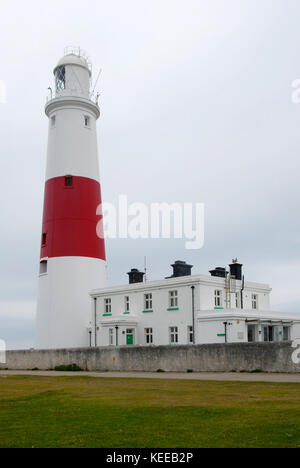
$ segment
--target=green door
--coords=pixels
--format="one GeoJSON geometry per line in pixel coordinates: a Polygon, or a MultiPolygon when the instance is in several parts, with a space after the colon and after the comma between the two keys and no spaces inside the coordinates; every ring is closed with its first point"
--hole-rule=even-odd
{"type": "Polygon", "coordinates": [[[127,334],[127,345],[133,345],[134,343],[134,338],[133,334],[127,334]]]}

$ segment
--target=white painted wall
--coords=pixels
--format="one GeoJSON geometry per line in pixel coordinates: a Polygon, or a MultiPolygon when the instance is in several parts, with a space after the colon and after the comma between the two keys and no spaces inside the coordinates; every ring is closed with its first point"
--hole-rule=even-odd
{"type": "Polygon", "coordinates": [[[91,306],[89,294],[91,284],[95,286],[101,282],[106,283],[106,266],[104,261],[96,259],[79,257],[64,257],[48,259],[48,272],[39,277],[39,287],[37,311],[37,340],[36,345],[38,349],[50,349],[74,347],[84,347],[89,346],[88,334],[87,329],[90,325],[91,319],[90,311],[91,306]]]}
{"type": "MultiPolygon", "coordinates": [[[[108,326],[115,327],[119,320],[136,321],[136,344],[145,345],[145,328],[153,328],[153,345],[170,345],[170,327],[178,327],[179,344],[188,344],[188,327],[192,325],[192,295],[191,286],[195,285],[195,337],[196,343],[224,343],[226,337],[220,335],[224,335],[224,321],[228,321],[227,334],[228,342],[246,342],[248,338],[247,325],[246,320],[247,316],[256,318],[257,314],[272,316],[270,309],[270,294],[271,290],[268,285],[248,282],[245,284],[244,299],[244,310],[236,308],[235,294],[231,293],[231,308],[226,308],[226,288],[225,279],[203,275],[189,277],[173,278],[150,282],[92,291],[91,296],[97,299],[97,339],[98,345],[108,346],[108,326]],[[145,293],[152,293],[153,299],[153,312],[144,313],[144,297],[145,293]],[[170,290],[178,290],[178,310],[170,310],[169,295],[170,290]],[[215,309],[214,294],[215,290],[221,290],[223,299],[222,305],[225,309],[215,309]],[[105,298],[111,298],[112,310],[111,317],[105,317],[105,298]],[[258,310],[252,310],[252,294],[258,294],[258,310]],[[125,296],[130,296],[130,315],[125,315],[125,296]]],[[[242,286],[242,282],[237,282],[238,291],[242,286]]],[[[124,324],[123,332],[126,328],[124,324]]]]}
{"type": "Polygon", "coordinates": [[[225,336],[217,336],[225,334],[225,330],[224,321],[228,321],[229,325],[227,327],[227,341],[231,343],[240,342],[247,342],[247,328],[246,324],[245,319],[232,319],[223,318],[219,319],[207,320],[208,321],[198,319],[197,324],[197,343],[225,343],[225,336]]]}
{"type": "Polygon", "coordinates": [[[47,109],[49,120],[48,146],[47,157],[46,180],[67,175],[86,177],[94,180],[99,181],[99,176],[98,153],[96,127],[97,115],[92,110],[92,108],[86,106],[84,101],[77,100],[76,102],[67,99],[62,102],[58,100],[53,100],[47,109]],[[90,118],[90,127],[85,127],[84,118],[87,114],[90,118]],[[52,124],[52,117],[55,117],[55,125],[52,124]]]}
{"type": "Polygon", "coordinates": [[[291,333],[291,340],[293,340],[300,339],[300,323],[295,323],[292,328],[291,333]]]}
{"type": "Polygon", "coordinates": [[[112,320],[116,317],[122,317],[129,322],[134,319],[138,321],[138,328],[136,334],[136,344],[145,344],[145,337],[144,328],[153,328],[153,345],[165,344],[169,344],[169,327],[176,326],[179,328],[179,343],[187,343],[187,327],[192,325],[192,303],[190,286],[185,286],[180,288],[180,297],[179,310],[175,310],[169,311],[168,296],[168,289],[163,289],[153,290],[153,312],[144,312],[144,294],[148,291],[148,287],[138,291],[133,291],[127,294],[107,294],[97,298],[97,312],[98,326],[100,326],[98,342],[99,346],[108,344],[108,339],[100,328],[105,322],[109,321],[109,317],[105,317],[105,308],[104,299],[111,296],[112,304],[112,320]],[[125,295],[130,295],[130,315],[124,315],[125,309],[125,295]]]}

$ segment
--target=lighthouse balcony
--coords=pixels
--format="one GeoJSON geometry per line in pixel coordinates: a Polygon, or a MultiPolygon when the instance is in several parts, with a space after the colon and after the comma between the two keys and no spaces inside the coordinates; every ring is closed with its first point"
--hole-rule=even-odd
{"type": "Polygon", "coordinates": [[[57,94],[53,93],[53,89],[49,88],[49,93],[46,98],[46,105],[51,102],[54,101],[66,98],[81,99],[87,100],[91,102],[99,107],[99,94],[95,95],[94,93],[87,93],[69,90],[66,89],[57,94]]]}
{"type": "Polygon", "coordinates": [[[82,108],[82,110],[89,111],[93,113],[97,120],[100,116],[100,110],[98,102],[84,96],[69,94],[64,95],[60,95],[59,97],[55,97],[51,99],[47,100],[45,107],[45,113],[49,118],[51,113],[64,108],[73,108],[75,109],[82,108]]]}

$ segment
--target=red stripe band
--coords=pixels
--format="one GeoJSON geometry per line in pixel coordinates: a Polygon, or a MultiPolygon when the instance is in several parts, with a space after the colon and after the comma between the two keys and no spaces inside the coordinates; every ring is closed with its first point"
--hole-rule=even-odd
{"type": "Polygon", "coordinates": [[[88,178],[73,176],[72,178],[60,177],[48,180],[45,187],[43,227],[41,254],[41,258],[51,258],[56,257],[75,256],[95,258],[105,260],[105,243],[103,238],[98,237],[97,232],[97,225],[101,219],[101,216],[97,215],[96,211],[101,202],[101,190],[99,182],[88,178]]]}

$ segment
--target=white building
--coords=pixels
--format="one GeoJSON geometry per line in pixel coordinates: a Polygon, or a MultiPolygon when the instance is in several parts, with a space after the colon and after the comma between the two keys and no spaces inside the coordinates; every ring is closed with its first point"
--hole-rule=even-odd
{"type": "Polygon", "coordinates": [[[165,345],[260,341],[284,341],[300,337],[300,316],[281,314],[270,311],[270,297],[271,289],[269,285],[251,282],[244,282],[242,278],[242,265],[233,262],[227,275],[224,268],[218,268],[212,271],[210,275],[190,275],[191,267],[183,262],[177,262],[173,265],[174,275],[170,278],[144,283],[143,274],[134,269],[129,275],[131,284],[124,286],[93,290],[91,294],[93,309],[91,325],[89,330],[89,346],[141,345],[165,345]]]}

